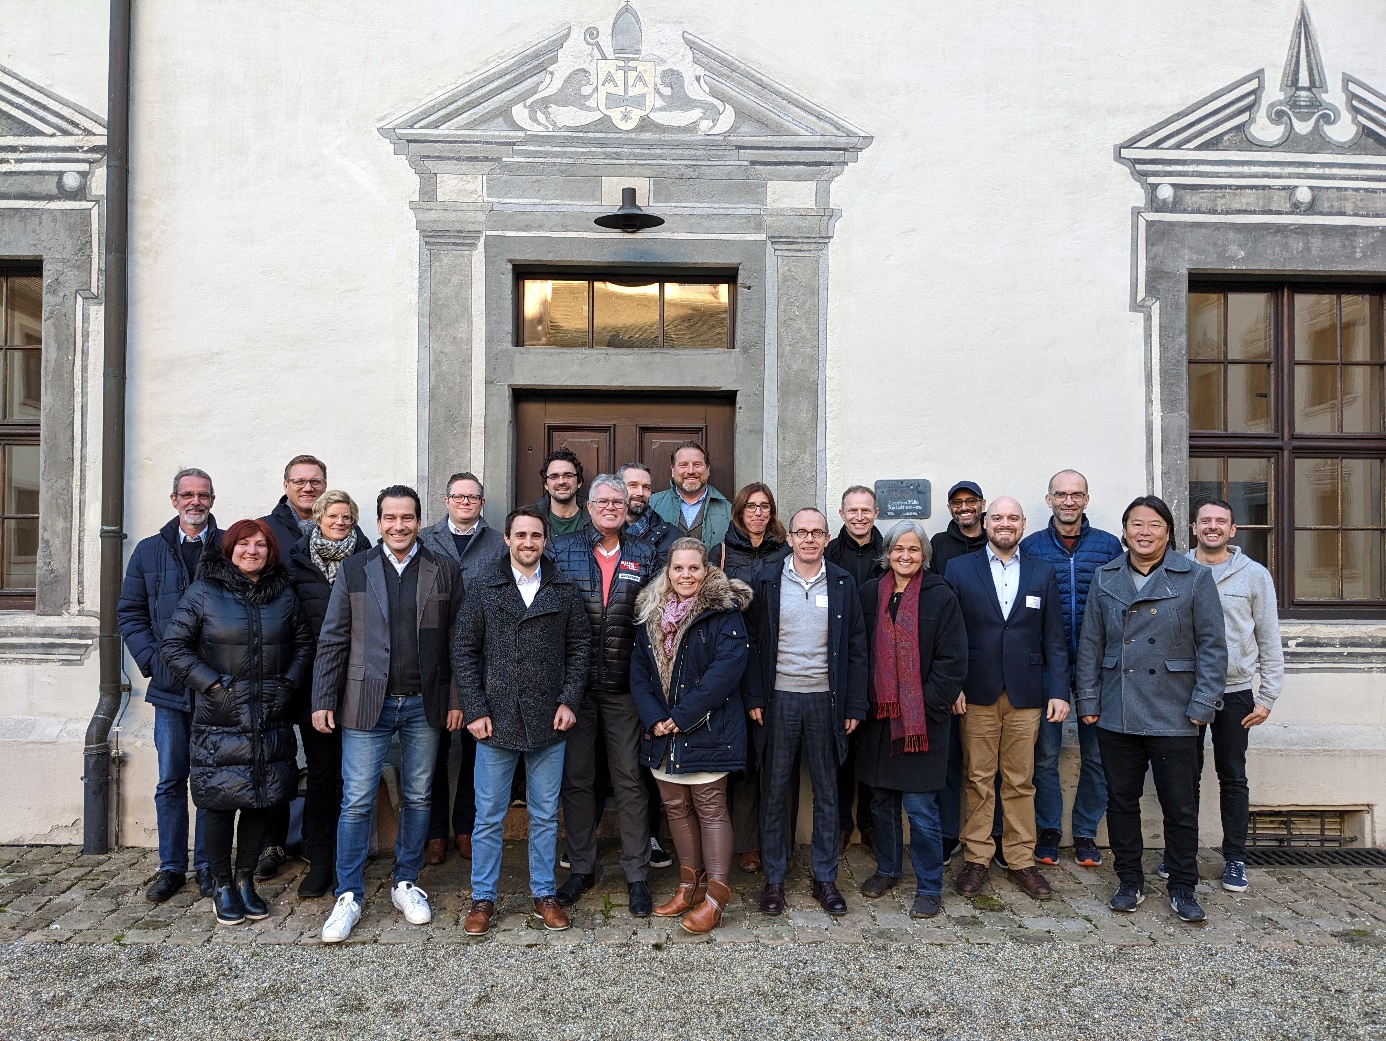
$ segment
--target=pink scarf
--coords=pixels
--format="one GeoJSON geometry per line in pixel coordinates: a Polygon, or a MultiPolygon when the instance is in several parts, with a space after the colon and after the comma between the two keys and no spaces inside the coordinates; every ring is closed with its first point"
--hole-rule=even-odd
{"type": "Polygon", "coordinates": [[[880,581],[878,615],[872,655],[873,702],[875,719],[890,719],[892,754],[907,752],[924,752],[928,750],[927,726],[920,670],[919,625],[918,621],[922,571],[911,578],[900,600],[895,620],[890,617],[889,605],[894,576],[889,573],[880,581]]]}
{"type": "Polygon", "coordinates": [[[672,592],[665,603],[661,620],[661,631],[663,635],[663,649],[666,658],[672,660],[676,649],[675,638],[680,625],[691,609],[697,597],[692,597],[681,602],[672,592]]]}

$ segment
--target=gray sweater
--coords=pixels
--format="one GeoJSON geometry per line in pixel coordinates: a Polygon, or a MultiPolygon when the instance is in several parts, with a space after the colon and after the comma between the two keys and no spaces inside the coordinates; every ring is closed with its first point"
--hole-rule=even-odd
{"type": "Polygon", "coordinates": [[[808,693],[828,691],[830,687],[828,671],[829,603],[826,566],[812,583],[805,582],[793,569],[793,556],[785,559],[781,590],[778,644],[775,685],[777,690],[808,693]]]}
{"type": "MultiPolygon", "coordinates": [[[[1260,684],[1254,698],[1257,704],[1270,710],[1279,694],[1283,683],[1284,662],[1278,615],[1277,597],[1272,578],[1267,569],[1244,554],[1239,548],[1231,546],[1231,559],[1222,564],[1211,566],[1219,593],[1224,617],[1228,659],[1225,692],[1251,689],[1253,677],[1259,675],[1260,684]]],[[[1189,550],[1186,556],[1196,560],[1195,550],[1189,550]]]]}

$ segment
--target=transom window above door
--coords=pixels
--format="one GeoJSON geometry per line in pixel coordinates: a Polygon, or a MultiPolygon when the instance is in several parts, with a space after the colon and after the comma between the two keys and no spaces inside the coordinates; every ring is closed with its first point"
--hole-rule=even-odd
{"type": "Polygon", "coordinates": [[[626,273],[605,272],[593,274],[526,273],[517,278],[517,345],[523,347],[635,349],[730,349],[734,342],[734,274],[726,273],[626,273]]]}

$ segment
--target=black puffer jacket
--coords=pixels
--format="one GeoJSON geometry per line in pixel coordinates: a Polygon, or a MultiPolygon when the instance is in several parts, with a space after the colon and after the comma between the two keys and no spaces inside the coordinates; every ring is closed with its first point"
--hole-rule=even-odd
{"type": "Polygon", "coordinates": [[[767,565],[781,563],[790,552],[786,543],[776,541],[767,532],[759,546],[753,546],[748,535],[732,524],[718,550],[711,553],[712,562],[720,565],[728,579],[740,580],[750,586],[759,572],[767,565]]]}
{"type": "Polygon", "coordinates": [[[679,528],[669,523],[653,510],[646,509],[644,513],[634,521],[627,524],[623,532],[642,539],[650,544],[656,549],[658,565],[662,568],[667,565],[668,557],[672,545],[681,535],[679,528]]]}
{"type": "Polygon", "coordinates": [[[193,695],[190,783],[197,807],[220,810],[262,808],[289,802],[297,791],[296,745],[291,716],[295,688],[308,684],[312,661],[312,635],[283,566],[271,567],[258,582],[251,583],[221,553],[204,554],[197,579],[184,596],[166,628],[160,651],[170,670],[193,695]]]}
{"type": "Polygon", "coordinates": [[[603,604],[601,573],[596,561],[594,549],[601,538],[595,528],[585,528],[557,538],[551,544],[549,554],[556,564],[577,586],[586,607],[591,628],[592,649],[587,688],[620,694],[629,690],[630,662],[635,640],[635,605],[640,592],[659,569],[656,550],[646,541],[623,534],[619,537],[620,553],[609,599],[603,604]]]}

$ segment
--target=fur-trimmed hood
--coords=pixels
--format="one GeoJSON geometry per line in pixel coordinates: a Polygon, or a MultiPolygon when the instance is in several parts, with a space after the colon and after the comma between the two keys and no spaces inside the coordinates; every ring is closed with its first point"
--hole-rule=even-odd
{"type": "Polygon", "coordinates": [[[642,591],[637,601],[637,619],[642,619],[656,663],[663,689],[667,693],[674,663],[686,634],[697,621],[709,614],[733,610],[745,611],[750,605],[753,595],[749,586],[740,580],[728,579],[721,569],[714,566],[709,568],[706,579],[675,634],[675,652],[673,657],[666,657],[661,623],[663,611],[660,590],[666,584],[662,581],[653,582],[642,591]]]}
{"type": "Polygon", "coordinates": [[[220,551],[210,550],[204,552],[197,570],[197,577],[222,586],[234,594],[243,595],[251,602],[262,605],[272,602],[289,587],[289,576],[281,563],[265,570],[258,582],[252,582],[225,556],[220,551]]]}

